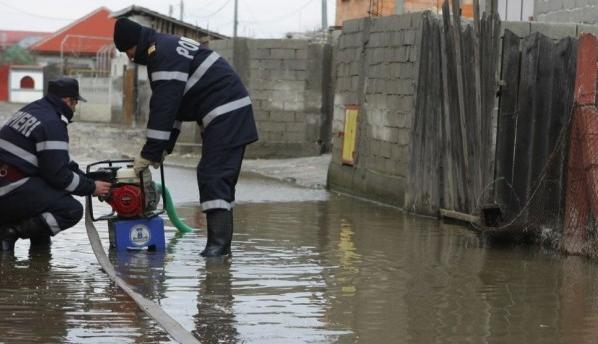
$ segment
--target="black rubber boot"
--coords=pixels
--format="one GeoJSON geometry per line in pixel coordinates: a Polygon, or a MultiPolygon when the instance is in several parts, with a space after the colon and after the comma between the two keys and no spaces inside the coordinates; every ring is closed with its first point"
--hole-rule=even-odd
{"type": "Polygon", "coordinates": [[[40,216],[30,218],[26,219],[13,225],[9,225],[3,228],[2,233],[0,233],[0,240],[15,240],[19,238],[21,239],[42,238],[48,236],[48,238],[51,234],[47,224],[40,216]]]}
{"type": "Polygon", "coordinates": [[[14,251],[14,247],[16,242],[16,239],[5,239],[0,241],[0,252],[10,252],[14,251]]]}
{"type": "Polygon", "coordinates": [[[49,233],[43,233],[41,234],[36,236],[32,236],[30,239],[30,248],[33,249],[37,249],[38,248],[43,249],[48,248],[51,246],[52,242],[51,237],[49,233]]]}
{"type": "Polygon", "coordinates": [[[232,216],[232,212],[227,210],[216,210],[207,213],[207,241],[205,249],[200,254],[205,257],[217,257],[230,254],[230,246],[232,238],[233,227],[232,216]]]}
{"type": "Polygon", "coordinates": [[[10,252],[14,251],[15,242],[18,238],[18,235],[16,231],[12,226],[8,225],[9,226],[4,226],[0,227],[0,252],[10,252]]]}
{"type": "Polygon", "coordinates": [[[224,254],[228,255],[232,255],[231,246],[233,236],[234,226],[233,211],[232,209],[229,211],[230,215],[230,230],[228,238],[228,242],[226,246],[225,247],[224,254]]]}

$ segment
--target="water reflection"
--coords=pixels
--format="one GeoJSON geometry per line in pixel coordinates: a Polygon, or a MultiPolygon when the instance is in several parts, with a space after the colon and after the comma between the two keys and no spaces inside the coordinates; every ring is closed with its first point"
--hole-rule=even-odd
{"type": "Polygon", "coordinates": [[[337,274],[337,279],[342,286],[341,291],[344,296],[354,296],[357,289],[354,282],[353,277],[359,274],[359,264],[361,261],[361,255],[357,253],[353,239],[354,234],[352,225],[344,220],[342,220],[340,226],[338,249],[338,258],[340,263],[339,270],[337,274]]]}
{"type": "Polygon", "coordinates": [[[205,265],[204,276],[199,285],[198,292],[197,314],[194,316],[196,324],[196,329],[194,332],[202,343],[238,343],[238,333],[236,329],[234,310],[233,308],[234,300],[232,289],[231,259],[212,258],[205,261],[205,265]],[[211,319],[207,323],[206,319],[211,319]]]}
{"type": "MultiPolygon", "coordinates": [[[[475,233],[458,226],[406,215],[394,209],[330,194],[320,201],[303,201],[294,193],[285,201],[241,202],[235,210],[235,228],[232,259],[222,262],[205,260],[198,255],[205,245],[205,230],[181,235],[169,224],[166,229],[167,248],[165,252],[109,252],[110,258],[121,276],[139,292],[158,303],[171,316],[204,343],[594,343],[598,324],[598,270],[595,262],[575,257],[565,257],[527,247],[495,247],[486,245],[475,233]]],[[[28,243],[19,243],[14,256],[0,256],[0,343],[168,343],[173,341],[102,273],[89,248],[84,229],[81,224],[55,238],[51,252],[28,252],[28,243]]],[[[178,208],[180,214],[190,225],[203,228],[201,213],[192,202],[178,208]]],[[[100,223],[98,227],[104,246],[108,244],[107,227],[100,223]]],[[[275,189],[262,191],[267,196],[275,189]]]]}
{"type": "Polygon", "coordinates": [[[61,293],[60,282],[56,280],[55,273],[52,269],[51,262],[52,256],[48,250],[42,250],[38,252],[31,250],[28,259],[18,259],[11,254],[3,253],[0,259],[0,318],[3,324],[0,328],[0,342],[5,338],[18,338],[23,342],[37,342],[42,338],[49,342],[60,342],[67,334],[66,310],[72,306],[73,302],[68,298],[66,293],[61,293]],[[20,326],[24,323],[30,326],[20,326]],[[16,283],[19,288],[14,288],[16,283]],[[38,326],[43,324],[48,326],[38,326]]]}
{"type": "Polygon", "coordinates": [[[109,249],[109,257],[114,267],[118,272],[120,277],[123,279],[137,291],[145,297],[154,300],[159,300],[164,298],[165,289],[164,286],[166,278],[165,264],[166,252],[162,251],[147,251],[143,250],[137,251],[120,251],[109,249]]]}

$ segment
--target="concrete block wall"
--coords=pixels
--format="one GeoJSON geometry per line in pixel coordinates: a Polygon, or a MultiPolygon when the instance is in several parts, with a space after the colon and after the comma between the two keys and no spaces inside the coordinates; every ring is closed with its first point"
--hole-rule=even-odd
{"type": "Polygon", "coordinates": [[[231,40],[212,41],[210,47],[229,60],[240,75],[248,89],[253,102],[253,106],[260,137],[259,141],[249,146],[246,153],[246,157],[276,157],[281,158],[316,155],[320,154],[325,143],[326,135],[330,130],[323,130],[327,117],[331,116],[325,105],[324,88],[330,88],[329,58],[330,50],[327,45],[314,43],[305,40],[267,39],[256,40],[248,39],[240,39],[235,42],[231,40]]]}
{"type": "Polygon", "coordinates": [[[366,18],[345,22],[337,47],[335,63],[336,69],[336,88],[332,129],[333,143],[332,159],[328,176],[328,186],[333,189],[359,195],[403,207],[408,175],[410,138],[415,106],[416,88],[419,65],[418,60],[423,13],[413,13],[403,15],[374,18],[366,18]],[[356,149],[356,162],[354,166],[343,165],[341,160],[345,117],[346,105],[359,105],[359,119],[356,149]]]}
{"type": "Polygon", "coordinates": [[[213,41],[209,43],[208,48],[212,49],[217,51],[219,55],[226,59],[228,61],[233,61],[233,49],[234,47],[233,40],[228,39],[230,40],[219,40],[213,41]]]}
{"type": "Polygon", "coordinates": [[[99,122],[111,122],[111,92],[112,80],[108,77],[97,78],[83,77],[78,78],[79,83],[80,93],[88,102],[79,102],[76,113],[77,119],[82,121],[99,122]]]}
{"type": "Polygon", "coordinates": [[[537,21],[548,22],[563,22],[593,24],[598,23],[598,2],[594,0],[535,0],[534,5],[534,16],[537,21]]]}
{"type": "MultiPolygon", "coordinates": [[[[404,15],[379,18],[367,18],[345,22],[342,33],[336,46],[334,63],[336,74],[332,134],[333,140],[332,159],[328,173],[328,188],[405,208],[406,185],[412,176],[423,171],[410,171],[412,144],[411,140],[417,95],[416,91],[420,67],[419,63],[423,17],[429,13],[413,13],[404,15]],[[342,164],[343,135],[346,105],[357,105],[359,110],[356,145],[356,160],[353,166],[342,164]]],[[[598,28],[590,25],[528,22],[507,22],[502,25],[523,37],[537,31],[554,39],[578,35],[582,32],[598,32],[598,28]]]]}

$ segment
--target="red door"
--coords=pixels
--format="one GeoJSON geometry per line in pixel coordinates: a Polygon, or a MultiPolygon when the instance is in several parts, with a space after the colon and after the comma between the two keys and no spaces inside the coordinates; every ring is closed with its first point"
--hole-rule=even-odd
{"type": "Polygon", "coordinates": [[[8,65],[4,65],[0,66],[0,101],[8,101],[9,91],[8,93],[9,87],[9,74],[10,66],[8,65]]]}

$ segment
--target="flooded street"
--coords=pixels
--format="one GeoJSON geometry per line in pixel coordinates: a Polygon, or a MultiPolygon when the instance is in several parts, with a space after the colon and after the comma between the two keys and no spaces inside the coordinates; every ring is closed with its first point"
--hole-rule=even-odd
{"type": "MultiPolygon", "coordinates": [[[[245,173],[238,184],[232,259],[228,263],[208,262],[198,255],[205,245],[205,230],[179,236],[171,225],[166,228],[167,252],[108,252],[120,275],[146,297],[155,301],[169,314],[205,343],[594,343],[598,329],[598,270],[595,262],[575,257],[564,257],[527,247],[493,247],[483,244],[476,234],[465,228],[428,219],[409,216],[394,209],[315,189],[307,189],[245,173]]],[[[18,242],[14,256],[0,257],[0,343],[169,343],[173,341],[155,322],[147,317],[126,294],[117,288],[100,269],[87,240],[85,225],[81,223],[55,237],[51,252],[29,252],[28,242],[18,242]]],[[[178,212],[191,226],[203,221],[195,205],[197,196],[194,171],[170,168],[166,172],[166,183],[179,206],[178,212]]],[[[108,244],[107,224],[99,221],[96,225],[106,248],[108,244]]]]}

